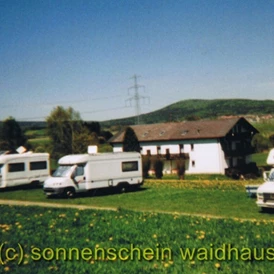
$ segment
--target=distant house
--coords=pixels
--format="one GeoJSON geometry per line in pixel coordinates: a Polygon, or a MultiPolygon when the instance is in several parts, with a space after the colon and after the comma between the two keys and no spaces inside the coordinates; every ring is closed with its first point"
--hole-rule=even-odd
{"type": "MultiPolygon", "coordinates": [[[[157,155],[164,160],[164,173],[173,173],[176,169],[176,159],[185,158],[185,163],[186,173],[192,174],[199,173],[224,174],[227,168],[238,167],[250,163],[250,157],[254,150],[251,144],[252,137],[259,131],[243,118],[229,118],[231,119],[178,122],[141,125],[136,125],[130,126],[134,131],[139,143],[141,155],[157,155]]],[[[109,140],[114,152],[123,151],[123,144],[126,129],[123,129],[109,140]]]]}

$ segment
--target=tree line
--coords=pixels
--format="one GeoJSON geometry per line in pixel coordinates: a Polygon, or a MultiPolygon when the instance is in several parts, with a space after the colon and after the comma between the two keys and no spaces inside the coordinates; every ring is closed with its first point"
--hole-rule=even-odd
{"type": "MultiPolygon", "coordinates": [[[[70,107],[66,108],[57,105],[46,119],[47,131],[47,135],[51,138],[51,143],[47,150],[52,156],[52,158],[57,159],[64,155],[71,154],[83,153],[87,151],[87,145],[96,145],[103,144],[112,137],[111,132],[101,130],[100,122],[87,122],[83,121],[79,113],[70,107]]],[[[15,152],[19,146],[25,146],[29,151],[32,147],[19,124],[13,117],[10,117],[1,123],[0,130],[0,151],[6,151],[15,152]]],[[[254,136],[252,140],[252,144],[255,148],[257,152],[262,152],[274,147],[274,134],[267,136],[260,133],[254,136]]],[[[127,138],[126,136],[127,143],[131,143],[134,138],[131,137],[133,133],[129,132],[127,138]]],[[[129,150],[125,146],[124,151],[129,150]]]]}
{"type": "MultiPolygon", "coordinates": [[[[71,154],[86,153],[88,145],[97,145],[105,143],[113,135],[108,131],[101,130],[100,122],[86,122],[82,120],[79,113],[70,107],[67,109],[61,106],[56,106],[46,119],[47,133],[51,140],[50,145],[47,150],[54,159],[58,159],[64,155],[71,154]]],[[[29,151],[32,147],[26,136],[17,121],[13,117],[9,117],[1,124],[0,133],[0,151],[8,151],[13,154],[19,146],[25,146],[29,151]]]]}

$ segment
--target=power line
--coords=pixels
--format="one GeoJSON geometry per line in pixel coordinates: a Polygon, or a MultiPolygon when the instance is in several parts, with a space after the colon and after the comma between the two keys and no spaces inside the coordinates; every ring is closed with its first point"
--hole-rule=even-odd
{"type": "MultiPolygon", "coordinates": [[[[120,107],[110,108],[104,109],[100,109],[88,111],[81,111],[80,114],[96,113],[101,112],[105,112],[110,111],[123,109],[127,108],[126,106],[122,106],[120,107]]],[[[16,119],[21,121],[26,120],[31,120],[44,119],[45,121],[46,117],[45,116],[41,116],[39,117],[27,117],[18,119],[16,119]]]]}
{"type": "MultiPolygon", "coordinates": [[[[87,102],[87,99],[84,99],[82,100],[64,101],[48,102],[41,104],[39,104],[39,107],[55,105],[63,104],[78,103],[87,102]]],[[[89,98],[88,100],[91,101],[104,100],[112,98],[116,98],[124,96],[125,95],[115,95],[113,96],[109,96],[93,98],[89,98]]],[[[2,104],[1,108],[17,108],[18,106],[22,106],[22,104],[18,104],[6,105],[7,104],[3,105],[2,104]]],[[[34,103],[32,104],[24,104],[24,107],[31,107],[36,106],[38,105],[34,103]]]]}
{"type": "Polygon", "coordinates": [[[135,75],[130,79],[134,79],[134,84],[132,87],[128,88],[128,93],[130,93],[130,90],[134,89],[134,93],[133,96],[132,96],[125,101],[128,102],[129,102],[131,106],[131,102],[134,101],[135,101],[135,105],[136,121],[135,123],[138,124],[140,124],[140,117],[141,111],[140,102],[142,99],[144,103],[146,99],[149,101],[149,97],[147,96],[143,96],[139,94],[139,89],[142,88],[145,90],[145,86],[141,85],[140,86],[137,82],[137,78],[141,77],[136,75],[135,75]]]}

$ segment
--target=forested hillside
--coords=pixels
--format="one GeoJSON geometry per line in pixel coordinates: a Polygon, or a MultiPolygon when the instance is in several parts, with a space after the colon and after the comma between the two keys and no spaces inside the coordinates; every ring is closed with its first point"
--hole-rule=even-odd
{"type": "MultiPolygon", "coordinates": [[[[191,100],[183,100],[168,106],[162,109],[149,113],[141,115],[140,120],[144,124],[163,122],[176,121],[189,120],[208,119],[212,119],[216,118],[220,116],[229,115],[259,115],[270,114],[274,113],[274,100],[260,100],[238,99],[219,99],[211,100],[193,99],[191,100]]],[[[123,119],[102,122],[102,125],[106,126],[115,124],[116,125],[129,125],[135,123],[135,117],[131,117],[123,119]]]]}

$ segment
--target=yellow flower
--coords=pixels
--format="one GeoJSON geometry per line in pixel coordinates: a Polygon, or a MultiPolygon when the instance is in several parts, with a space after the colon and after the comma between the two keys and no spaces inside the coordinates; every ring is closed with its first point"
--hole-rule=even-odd
{"type": "Polygon", "coordinates": [[[220,263],[216,263],[215,266],[215,267],[219,269],[221,267],[220,263]]]}

